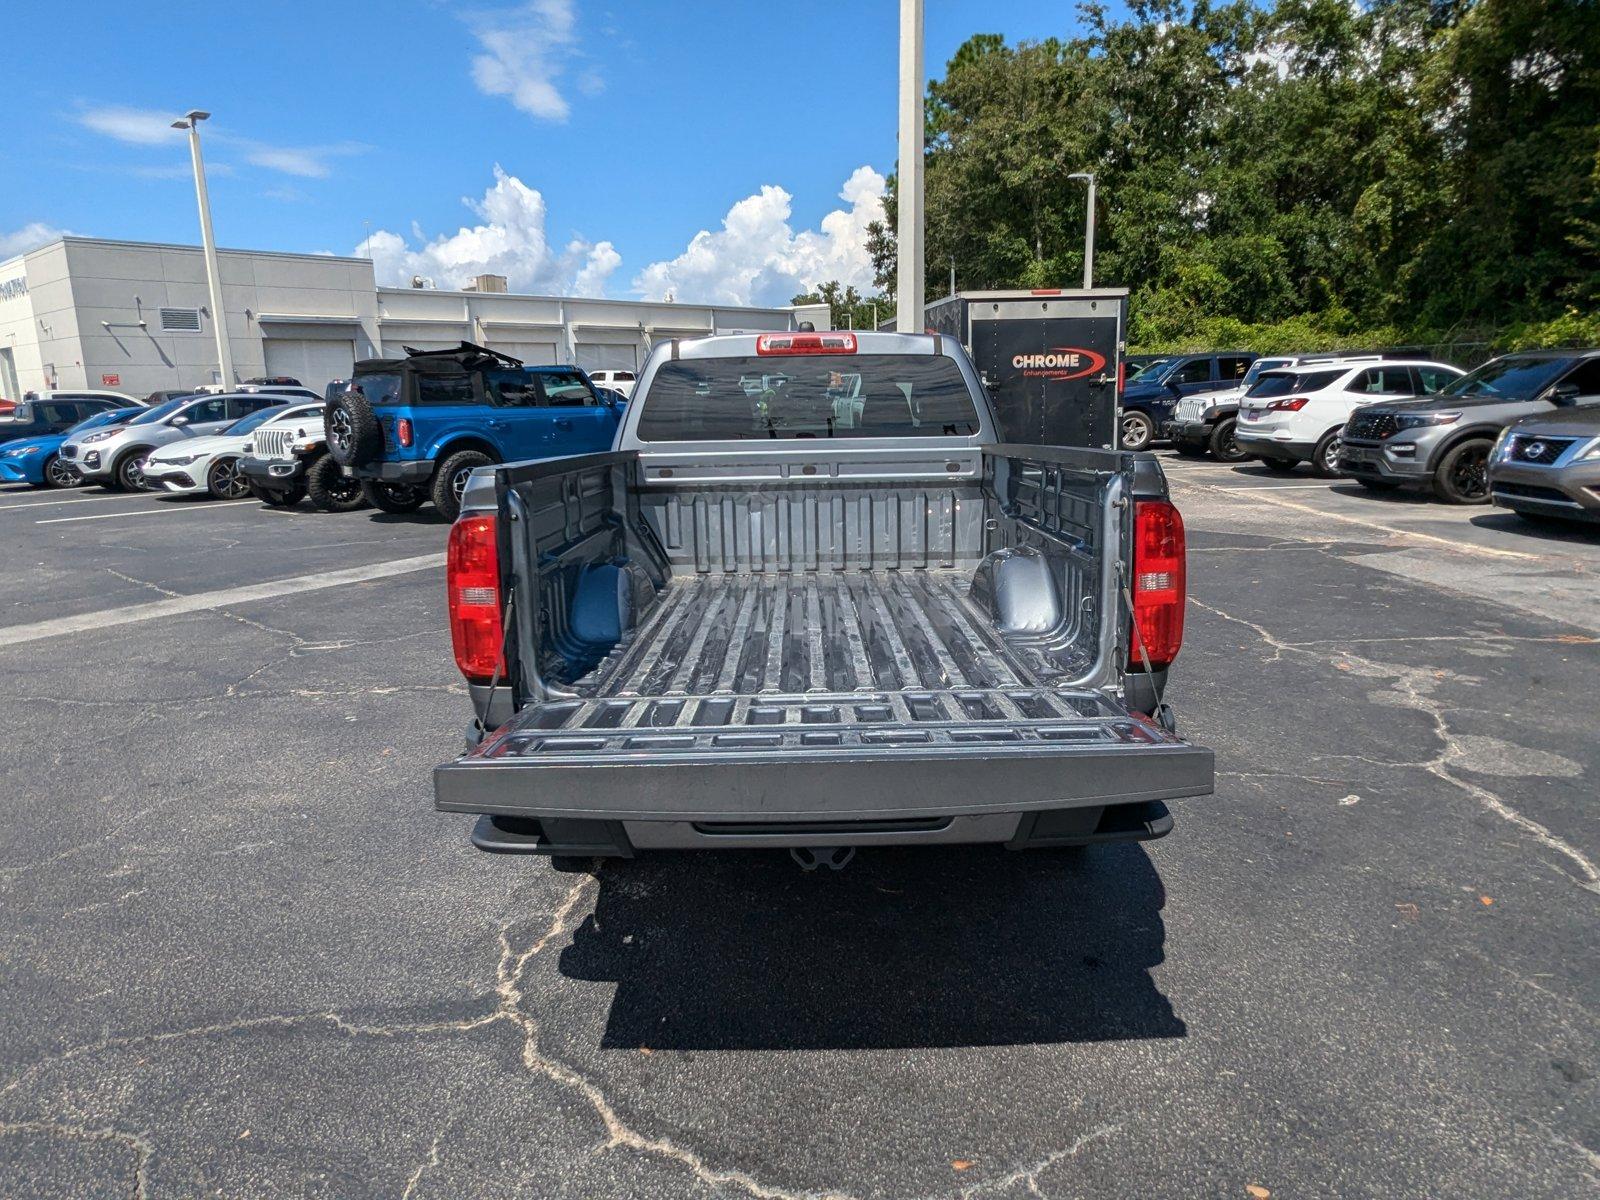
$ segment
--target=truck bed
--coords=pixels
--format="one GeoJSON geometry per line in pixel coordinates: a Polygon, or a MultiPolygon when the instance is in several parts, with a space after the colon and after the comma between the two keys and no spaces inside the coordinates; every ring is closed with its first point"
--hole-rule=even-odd
{"type": "Polygon", "coordinates": [[[995,504],[993,466],[973,456],[968,477],[925,483],[838,484],[739,489],[692,482],[651,487],[633,456],[613,455],[505,471],[501,510],[522,532],[514,546],[523,701],[518,712],[469,754],[435,771],[438,808],[527,818],[687,823],[699,831],[780,827],[786,822],[875,825],[994,818],[990,840],[1005,840],[1025,812],[1148,802],[1210,791],[1212,757],[1129,710],[1103,682],[1119,645],[1106,595],[1114,587],[1116,471],[1000,468],[1009,503],[995,504]],[[630,573],[639,619],[602,652],[585,657],[574,573],[620,565],[630,573]]]}

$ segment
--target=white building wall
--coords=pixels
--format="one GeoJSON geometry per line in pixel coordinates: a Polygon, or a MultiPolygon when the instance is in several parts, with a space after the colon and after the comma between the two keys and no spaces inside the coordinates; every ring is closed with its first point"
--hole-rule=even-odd
{"type": "MultiPolygon", "coordinates": [[[[470,341],[503,350],[531,363],[579,363],[594,367],[638,365],[657,341],[725,332],[790,329],[802,318],[826,325],[826,309],[767,309],[375,287],[372,264],[368,259],[223,250],[219,258],[227,331],[237,378],[267,374],[270,345],[274,372],[294,374],[318,389],[356,359],[400,355],[405,345],[428,350],[470,341]]],[[[200,248],[69,237],[0,264],[0,347],[10,348],[22,391],[56,387],[111,387],[133,395],[218,382],[216,350],[203,258],[200,248]],[[199,310],[199,331],[163,330],[161,308],[199,310]]]]}

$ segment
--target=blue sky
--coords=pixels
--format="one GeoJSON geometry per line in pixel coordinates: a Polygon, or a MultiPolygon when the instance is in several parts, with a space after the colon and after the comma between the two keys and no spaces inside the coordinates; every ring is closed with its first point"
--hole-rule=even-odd
{"type": "MultiPolygon", "coordinates": [[[[10,44],[41,49],[33,67],[13,73],[7,86],[13,117],[0,152],[0,252],[54,232],[193,243],[198,231],[184,143],[162,119],[197,106],[215,114],[203,127],[218,243],[244,248],[352,253],[369,243],[382,275],[428,274],[444,287],[485,268],[509,274],[519,289],[771,302],[801,279],[861,276],[860,227],[876,213],[876,186],[894,162],[897,7],[893,0],[800,4],[737,2],[624,3],[619,0],[537,0],[522,4],[324,3],[150,7],[105,3],[12,6],[6,19],[10,44]]],[[[972,32],[998,32],[1013,40],[1076,32],[1073,5],[1022,0],[928,0],[926,47],[931,75],[972,32]]]]}

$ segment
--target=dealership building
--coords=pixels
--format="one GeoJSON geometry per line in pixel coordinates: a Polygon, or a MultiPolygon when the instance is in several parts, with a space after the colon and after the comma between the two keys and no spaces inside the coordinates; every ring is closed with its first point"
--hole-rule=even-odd
{"type": "Polygon", "coordinates": [[[17,399],[30,390],[104,388],[135,395],[220,382],[214,321],[223,320],[237,378],[285,375],[320,391],[332,379],[348,377],[354,360],[404,354],[403,348],[438,349],[469,341],[504,351],[530,364],[575,363],[587,369],[636,369],[656,341],[728,332],[789,330],[805,319],[826,328],[827,306],[755,308],[508,294],[503,277],[482,276],[464,291],[377,286],[370,259],[233,250],[218,251],[223,314],[211,313],[203,255],[198,247],[68,237],[0,263],[0,398],[17,399]]]}

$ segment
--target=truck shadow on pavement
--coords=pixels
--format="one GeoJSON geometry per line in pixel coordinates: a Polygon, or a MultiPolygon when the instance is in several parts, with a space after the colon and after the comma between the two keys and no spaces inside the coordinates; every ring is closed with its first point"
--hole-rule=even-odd
{"type": "Polygon", "coordinates": [[[1164,887],[1144,847],[1126,843],[1094,847],[1080,855],[1058,852],[1012,853],[993,847],[863,850],[844,872],[804,874],[782,852],[661,853],[600,869],[597,906],[559,958],[562,975],[617,984],[601,1045],[610,1049],[836,1049],[980,1046],[1182,1037],[1187,1030],[1149,974],[1164,958],[1164,887]]]}

